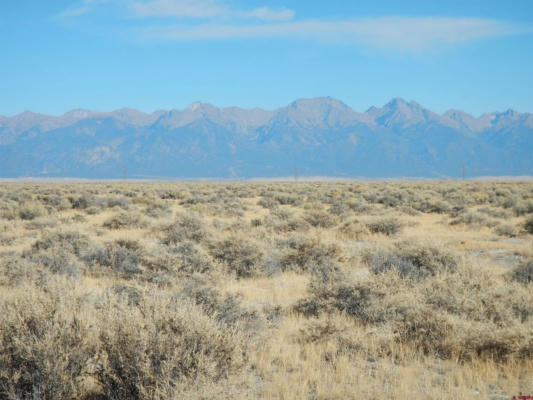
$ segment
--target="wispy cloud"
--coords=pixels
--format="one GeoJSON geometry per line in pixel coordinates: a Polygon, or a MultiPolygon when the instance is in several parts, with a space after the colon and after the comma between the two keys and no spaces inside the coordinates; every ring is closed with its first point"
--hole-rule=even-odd
{"type": "Polygon", "coordinates": [[[68,8],[55,16],[61,18],[65,18],[78,17],[88,13],[96,6],[110,2],[112,0],[83,0],[75,6],[68,8]]]}
{"type": "Polygon", "coordinates": [[[249,11],[232,8],[217,0],[152,0],[143,2],[133,2],[131,6],[135,13],[140,17],[169,17],[192,18],[256,18],[265,21],[275,21],[288,20],[294,18],[294,11],[286,9],[278,10],[273,10],[267,7],[258,8],[249,11]]]}
{"type": "Polygon", "coordinates": [[[211,23],[196,25],[179,25],[152,27],[145,31],[145,34],[153,38],[181,41],[200,40],[213,40],[259,38],[292,38],[325,42],[332,42],[355,43],[380,47],[411,51],[420,51],[440,43],[455,44],[469,42],[474,40],[519,33],[519,29],[511,25],[494,20],[479,18],[400,17],[382,17],[384,18],[355,19],[340,21],[327,21],[317,20],[295,21],[281,23],[240,25],[234,24],[219,24],[211,23]]]}
{"type": "Polygon", "coordinates": [[[82,6],[80,7],[72,8],[65,10],[56,16],[59,17],[65,17],[63,18],[76,17],[85,14],[90,11],[90,7],[82,6]]]}
{"type": "Polygon", "coordinates": [[[266,7],[251,9],[243,9],[230,6],[226,0],[82,0],[78,5],[63,12],[61,17],[80,17],[103,3],[116,4],[115,11],[144,21],[133,29],[144,39],[150,39],[176,41],[195,41],[270,38],[309,40],[324,43],[348,43],[411,52],[419,52],[444,44],[459,44],[494,37],[524,33],[531,33],[533,29],[527,29],[494,19],[480,18],[410,17],[394,17],[360,18],[339,20],[317,19],[296,19],[294,10],[287,9],[273,9],[266,7]]]}

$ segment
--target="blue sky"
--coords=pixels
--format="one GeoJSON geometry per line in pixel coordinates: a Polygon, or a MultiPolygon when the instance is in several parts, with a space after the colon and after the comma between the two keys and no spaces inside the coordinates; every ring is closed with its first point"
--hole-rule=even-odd
{"type": "Polygon", "coordinates": [[[0,44],[2,51],[0,66],[0,115],[11,116],[26,110],[50,114],[60,114],[75,107],[106,111],[132,106],[148,113],[158,109],[183,108],[197,100],[220,106],[260,107],[274,109],[298,98],[333,96],[362,112],[372,105],[381,106],[395,96],[416,101],[437,112],[458,108],[474,114],[511,108],[524,112],[533,112],[533,0],[412,1],[280,0],[271,1],[247,0],[18,0],[0,2],[0,44]]]}

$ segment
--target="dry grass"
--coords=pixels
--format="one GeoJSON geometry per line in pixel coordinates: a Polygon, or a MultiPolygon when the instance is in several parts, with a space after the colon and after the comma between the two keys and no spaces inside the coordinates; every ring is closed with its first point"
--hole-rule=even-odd
{"type": "Polygon", "coordinates": [[[193,183],[1,184],[0,194],[0,399],[240,399],[359,399],[366,398],[419,399],[502,399],[533,394],[533,340],[532,247],[533,184],[527,182],[355,182],[351,183],[193,183]]]}

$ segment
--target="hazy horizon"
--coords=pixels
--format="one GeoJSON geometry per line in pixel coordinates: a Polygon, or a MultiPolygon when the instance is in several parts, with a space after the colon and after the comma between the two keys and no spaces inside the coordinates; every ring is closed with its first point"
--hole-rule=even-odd
{"type": "MultiPolygon", "coordinates": [[[[341,99],[337,99],[331,96],[324,95],[311,98],[305,98],[299,97],[288,103],[272,108],[264,108],[257,106],[243,107],[237,104],[233,105],[223,106],[200,100],[194,101],[182,108],[171,107],[162,109],[148,110],[140,109],[126,105],[112,110],[95,109],[75,108],[66,109],[64,112],[57,114],[49,114],[35,110],[25,110],[19,113],[11,115],[0,114],[1,117],[12,118],[28,112],[53,117],[62,117],[70,112],[81,111],[88,111],[96,113],[108,114],[124,110],[131,110],[138,111],[147,115],[151,115],[163,111],[167,112],[173,110],[184,111],[191,108],[196,104],[207,105],[220,109],[238,108],[247,111],[258,109],[269,112],[273,112],[289,105],[295,102],[303,100],[312,100],[328,98],[341,102],[353,110],[359,113],[367,113],[371,108],[378,107],[384,107],[391,102],[398,99],[407,103],[416,103],[425,106],[415,99],[405,99],[398,96],[394,96],[382,105],[372,104],[363,109],[356,109],[341,99]]],[[[486,114],[495,113],[502,113],[510,110],[515,111],[521,114],[532,114],[533,110],[529,111],[525,111],[519,110],[509,107],[497,110],[485,110],[478,114],[472,114],[464,110],[461,110],[456,107],[451,107],[441,112],[435,112],[440,115],[444,115],[448,112],[453,111],[461,111],[474,117],[479,118],[486,114]]]]}

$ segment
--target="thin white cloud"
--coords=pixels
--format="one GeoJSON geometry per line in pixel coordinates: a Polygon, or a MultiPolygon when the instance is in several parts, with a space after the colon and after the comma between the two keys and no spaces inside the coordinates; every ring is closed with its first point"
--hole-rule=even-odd
{"type": "Polygon", "coordinates": [[[384,17],[382,18],[354,19],[342,21],[327,21],[317,20],[295,21],[280,23],[237,25],[239,24],[219,24],[211,23],[195,25],[177,25],[153,27],[145,31],[145,34],[153,38],[179,41],[240,39],[255,38],[292,38],[325,42],[335,42],[354,43],[407,51],[421,51],[437,44],[453,44],[464,43],[475,40],[512,34],[521,33],[521,30],[509,24],[489,19],[479,18],[404,17],[384,17]]]}
{"type": "Polygon", "coordinates": [[[191,18],[254,18],[266,21],[280,21],[292,19],[294,16],[294,11],[286,9],[278,10],[273,10],[267,7],[258,8],[249,11],[234,9],[216,0],[152,0],[141,2],[134,2],[130,5],[138,17],[168,17],[191,18]]]}
{"type": "Polygon", "coordinates": [[[146,2],[134,2],[130,6],[139,17],[171,17],[194,18],[212,18],[218,16],[227,12],[227,8],[222,6],[215,0],[155,0],[146,2]]]}
{"type": "Polygon", "coordinates": [[[284,21],[289,20],[294,18],[295,14],[294,10],[287,9],[277,10],[273,10],[267,7],[263,7],[248,11],[236,12],[235,15],[239,17],[248,18],[255,18],[260,19],[266,21],[284,21]]]}
{"type": "Polygon", "coordinates": [[[103,4],[108,3],[113,0],[84,0],[80,2],[79,1],[78,6],[68,8],[55,16],[61,18],[65,18],[78,17],[86,14],[90,12],[95,7],[103,4]]]}
{"type": "Polygon", "coordinates": [[[133,28],[145,39],[152,39],[177,41],[221,40],[264,38],[275,38],[308,40],[326,43],[347,43],[412,52],[423,51],[442,44],[459,44],[493,37],[532,32],[531,28],[526,29],[501,21],[483,18],[407,17],[392,17],[362,18],[338,20],[315,19],[311,20],[294,19],[295,13],[288,9],[274,10],[268,7],[262,7],[248,10],[231,7],[227,0],[81,0],[77,7],[73,7],[61,13],[59,17],[79,17],[106,3],[116,5],[115,12],[126,14],[142,20],[143,28],[133,28]]]}
{"type": "Polygon", "coordinates": [[[90,7],[83,6],[81,7],[71,8],[64,11],[57,15],[57,17],[62,18],[62,17],[66,18],[73,17],[77,17],[85,14],[90,11],[90,7]]]}

